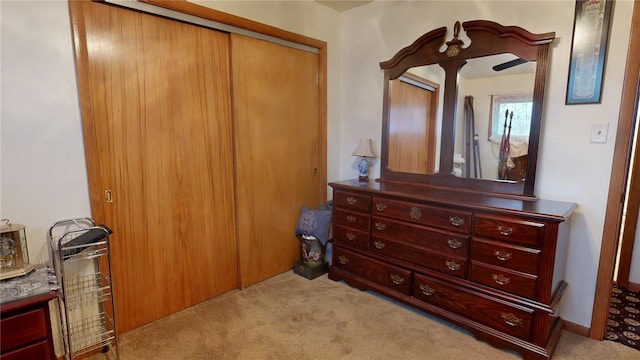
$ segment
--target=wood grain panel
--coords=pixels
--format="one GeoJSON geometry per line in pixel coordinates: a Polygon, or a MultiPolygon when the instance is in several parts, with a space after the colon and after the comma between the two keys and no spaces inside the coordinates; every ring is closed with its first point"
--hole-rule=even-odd
{"type": "Polygon", "coordinates": [[[113,280],[119,330],[123,332],[233,289],[238,285],[233,166],[233,138],[231,112],[228,35],[188,24],[92,2],[70,2],[71,7],[85,137],[92,195],[94,217],[113,228],[112,245],[113,280]],[[113,203],[102,202],[99,194],[108,189],[113,191],[113,203]]]}
{"type": "Polygon", "coordinates": [[[435,111],[437,107],[437,92],[426,89],[405,82],[400,79],[392,80],[392,94],[390,98],[390,118],[396,120],[390,122],[389,131],[389,169],[402,172],[425,174],[433,174],[435,170],[435,145],[436,140],[435,133],[436,124],[435,111]]]}
{"type": "Polygon", "coordinates": [[[302,206],[314,207],[325,201],[322,194],[325,184],[320,177],[323,153],[322,136],[323,127],[319,86],[321,67],[319,55],[239,35],[231,34],[237,185],[238,231],[241,288],[291,269],[295,261],[300,258],[300,245],[293,232],[302,206]]]}

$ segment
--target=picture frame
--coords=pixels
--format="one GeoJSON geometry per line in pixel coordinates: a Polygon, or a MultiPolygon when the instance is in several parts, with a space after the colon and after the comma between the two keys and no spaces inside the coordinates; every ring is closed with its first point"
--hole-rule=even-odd
{"type": "Polygon", "coordinates": [[[565,105],[582,104],[592,104],[601,102],[602,89],[607,48],[613,5],[614,0],[576,0],[574,26],[565,105]]]}

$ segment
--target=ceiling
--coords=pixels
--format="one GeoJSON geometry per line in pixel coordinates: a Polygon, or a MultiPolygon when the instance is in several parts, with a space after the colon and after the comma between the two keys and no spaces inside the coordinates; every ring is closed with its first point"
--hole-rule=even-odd
{"type": "Polygon", "coordinates": [[[374,1],[372,0],[332,0],[324,1],[316,0],[316,2],[334,9],[341,12],[372,2],[374,1]]]}

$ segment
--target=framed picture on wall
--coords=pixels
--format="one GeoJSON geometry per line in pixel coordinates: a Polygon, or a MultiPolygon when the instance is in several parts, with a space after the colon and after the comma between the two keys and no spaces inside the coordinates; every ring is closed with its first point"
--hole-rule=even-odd
{"type": "Polygon", "coordinates": [[[613,6],[613,0],[577,0],[575,8],[574,28],[573,33],[566,99],[565,103],[569,105],[576,104],[587,104],[600,103],[608,38],[613,6]]]}

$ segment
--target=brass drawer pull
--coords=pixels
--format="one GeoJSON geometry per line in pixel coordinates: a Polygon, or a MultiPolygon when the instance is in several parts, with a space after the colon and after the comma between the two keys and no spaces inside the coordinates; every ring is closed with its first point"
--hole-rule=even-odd
{"type": "Polygon", "coordinates": [[[510,235],[514,232],[514,228],[504,225],[498,225],[497,227],[497,231],[501,234],[505,236],[509,236],[510,235]]]}
{"type": "Polygon", "coordinates": [[[420,208],[416,207],[412,207],[409,214],[412,219],[420,219],[422,215],[422,211],[420,208]]]}
{"type": "Polygon", "coordinates": [[[339,255],[338,260],[340,263],[341,264],[345,265],[345,264],[349,263],[349,259],[345,256],[340,256],[339,255]]]}
{"type": "Polygon", "coordinates": [[[350,223],[355,223],[357,219],[356,216],[351,215],[347,215],[346,218],[347,222],[350,223]]]}
{"type": "Polygon", "coordinates": [[[346,238],[350,241],[352,241],[356,239],[356,235],[355,234],[351,232],[347,232],[346,234],[346,238]]]}
{"type": "Polygon", "coordinates": [[[456,239],[449,238],[447,241],[448,246],[453,249],[458,249],[462,247],[464,243],[456,239]]]}
{"type": "Polygon", "coordinates": [[[450,216],[449,219],[450,222],[453,226],[458,227],[464,225],[465,221],[464,219],[457,216],[450,216]]]}
{"type": "Polygon", "coordinates": [[[504,321],[507,324],[514,327],[521,325],[523,321],[522,319],[515,316],[514,314],[501,312],[500,316],[504,321]]]}
{"type": "Polygon", "coordinates": [[[421,291],[424,295],[429,296],[434,295],[436,292],[436,290],[425,284],[423,284],[419,286],[421,291]]]}
{"type": "Polygon", "coordinates": [[[506,251],[500,250],[495,250],[494,253],[498,260],[505,261],[506,261],[512,258],[512,254],[506,251]]]}
{"type": "Polygon", "coordinates": [[[448,269],[455,271],[459,270],[461,267],[461,265],[452,260],[446,260],[445,263],[448,269]]]}
{"type": "Polygon", "coordinates": [[[376,209],[381,212],[385,210],[387,207],[387,205],[383,203],[377,203],[376,205],[376,209]]]}
{"type": "Polygon", "coordinates": [[[390,277],[392,282],[396,285],[402,285],[405,281],[405,279],[399,275],[397,274],[391,274],[390,277]]]}
{"type": "Polygon", "coordinates": [[[509,283],[510,283],[510,278],[506,277],[501,274],[495,275],[497,274],[492,274],[492,277],[495,282],[500,285],[505,285],[509,283]]]}
{"type": "Polygon", "coordinates": [[[376,249],[381,250],[385,248],[386,246],[386,244],[381,241],[374,241],[374,245],[376,249]]]}
{"type": "Polygon", "coordinates": [[[350,196],[347,199],[347,203],[350,205],[355,205],[357,202],[357,198],[350,196]]]}
{"type": "Polygon", "coordinates": [[[374,224],[377,230],[381,231],[385,230],[386,226],[386,224],[379,222],[375,222],[375,224],[374,224]]]}

